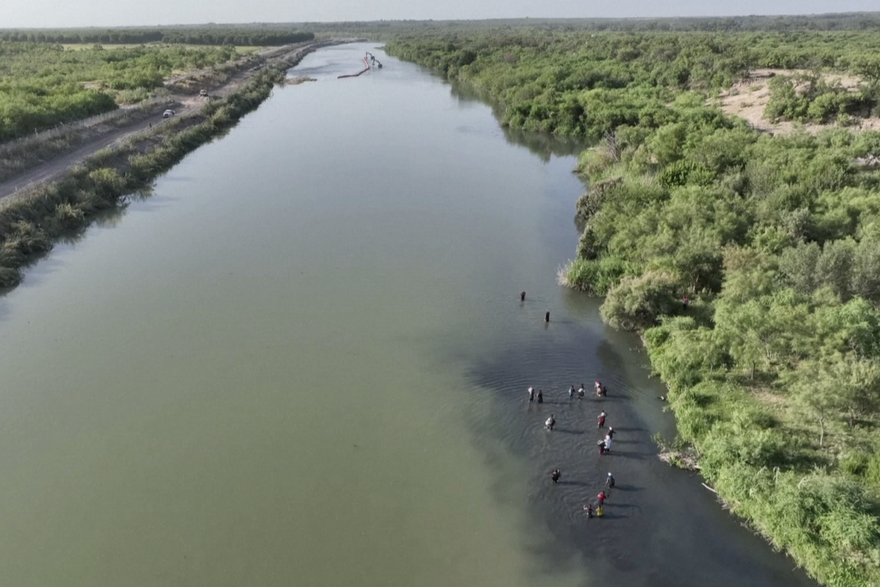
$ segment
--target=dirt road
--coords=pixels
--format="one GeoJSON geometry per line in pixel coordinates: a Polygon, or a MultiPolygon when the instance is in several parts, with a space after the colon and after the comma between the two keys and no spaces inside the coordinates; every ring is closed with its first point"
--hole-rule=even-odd
{"type": "MultiPolygon", "coordinates": [[[[174,109],[177,116],[184,115],[200,108],[209,102],[210,98],[187,95],[170,95],[167,102],[156,106],[153,114],[144,119],[100,135],[67,152],[61,153],[42,163],[10,178],[0,183],[0,203],[20,193],[25,192],[38,185],[62,179],[71,167],[98,151],[130,137],[149,130],[153,127],[167,122],[161,115],[166,108],[174,109]]],[[[291,57],[302,56],[329,42],[318,42],[300,46],[292,46],[286,49],[276,47],[265,51],[261,55],[267,64],[291,57]]],[[[248,68],[235,74],[222,85],[209,90],[210,97],[224,97],[240,88],[254,73],[248,68]]],[[[173,80],[179,80],[186,76],[177,75],[173,80]]]]}

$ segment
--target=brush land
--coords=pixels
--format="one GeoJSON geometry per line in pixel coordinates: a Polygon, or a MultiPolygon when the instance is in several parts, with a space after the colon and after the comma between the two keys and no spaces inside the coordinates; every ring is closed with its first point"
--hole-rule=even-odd
{"type": "Polygon", "coordinates": [[[387,45],[387,52],[433,69],[450,80],[469,85],[495,107],[504,126],[579,138],[594,146],[581,154],[578,170],[592,185],[577,203],[576,218],[582,233],[575,260],[561,270],[560,283],[605,297],[601,314],[611,326],[642,332],[655,372],[669,385],[668,402],[677,417],[680,437],[671,442],[674,451],[694,456],[704,478],[733,511],[825,585],[866,587],[880,584],[880,173],[880,132],[873,130],[880,111],[880,32],[876,16],[844,21],[870,30],[813,31],[797,24],[808,20],[777,21],[785,33],[758,26],[750,32],[608,32],[591,25],[581,30],[501,28],[403,36],[387,45]],[[730,99],[732,87],[753,95],[759,118],[747,121],[730,99]]]}

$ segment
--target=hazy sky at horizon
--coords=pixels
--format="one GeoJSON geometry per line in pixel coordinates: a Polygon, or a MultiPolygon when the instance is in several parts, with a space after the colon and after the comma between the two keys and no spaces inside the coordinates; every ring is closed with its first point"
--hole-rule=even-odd
{"type": "Polygon", "coordinates": [[[447,0],[431,2],[407,0],[297,0],[154,0],[0,0],[0,28],[25,27],[146,26],[151,25],[221,23],[428,19],[468,19],[542,17],[572,18],[581,17],[635,17],[803,14],[880,10],[880,0],[740,0],[736,2],[708,2],[702,0],[617,0],[612,2],[593,0],[447,0]]]}

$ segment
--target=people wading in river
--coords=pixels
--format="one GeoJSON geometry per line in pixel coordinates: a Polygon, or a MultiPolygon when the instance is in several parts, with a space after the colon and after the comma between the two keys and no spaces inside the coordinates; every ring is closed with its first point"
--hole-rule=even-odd
{"type": "Polygon", "coordinates": [[[585,394],[585,389],[583,383],[582,383],[580,387],[577,391],[578,397],[578,399],[583,399],[585,394]]]}
{"type": "Polygon", "coordinates": [[[612,439],[611,437],[606,435],[604,442],[604,446],[605,450],[606,453],[610,453],[612,443],[612,439]]]}
{"type": "Polygon", "coordinates": [[[555,417],[551,414],[549,418],[545,421],[545,426],[548,430],[552,431],[556,423],[556,421],[555,417]]]}
{"type": "Polygon", "coordinates": [[[552,481],[555,485],[559,480],[561,476],[561,473],[559,469],[554,469],[551,473],[551,477],[552,481]]]}
{"type": "Polygon", "coordinates": [[[588,504],[583,506],[583,510],[586,511],[589,519],[593,518],[594,510],[592,504],[588,504]]]}
{"type": "Polygon", "coordinates": [[[528,391],[529,402],[530,402],[534,401],[535,397],[534,388],[530,386],[527,391],[528,391]]]}
{"type": "Polygon", "coordinates": [[[603,428],[605,424],[607,414],[603,411],[598,415],[597,419],[598,423],[598,428],[603,428]]]}
{"type": "Polygon", "coordinates": [[[609,472],[606,478],[606,480],[605,484],[609,489],[614,487],[615,483],[615,480],[611,472],[609,472]]]}
{"type": "Polygon", "coordinates": [[[609,428],[606,435],[610,438],[614,439],[613,438],[614,433],[615,434],[614,428],[609,426],[609,428]]]}
{"type": "Polygon", "coordinates": [[[537,403],[543,403],[543,395],[542,390],[539,389],[538,393],[537,394],[537,403]]]}
{"type": "Polygon", "coordinates": [[[526,296],[526,292],[524,291],[523,290],[520,294],[520,298],[521,302],[524,302],[526,296]]]}
{"type": "Polygon", "coordinates": [[[571,384],[568,394],[570,399],[572,399],[574,396],[576,392],[575,387],[572,385],[571,384]]]}

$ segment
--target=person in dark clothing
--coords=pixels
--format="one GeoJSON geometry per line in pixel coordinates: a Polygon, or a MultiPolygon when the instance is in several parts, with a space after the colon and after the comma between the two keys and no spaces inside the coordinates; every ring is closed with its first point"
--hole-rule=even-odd
{"type": "Polygon", "coordinates": [[[604,440],[599,440],[597,444],[598,444],[598,448],[600,456],[604,456],[605,452],[605,445],[604,440]]]}
{"type": "Polygon", "coordinates": [[[543,403],[543,395],[542,390],[539,389],[538,393],[537,394],[537,403],[543,403]]]}
{"type": "Polygon", "coordinates": [[[550,319],[550,313],[548,310],[545,314],[545,323],[549,323],[550,319]]]}
{"type": "Polygon", "coordinates": [[[593,518],[594,510],[592,504],[588,504],[583,506],[584,511],[586,511],[589,519],[593,518]]]}
{"type": "Polygon", "coordinates": [[[558,483],[559,480],[561,476],[561,473],[559,469],[554,469],[551,473],[551,478],[554,484],[558,483]]]}
{"type": "Polygon", "coordinates": [[[530,402],[534,401],[535,397],[534,388],[529,386],[528,391],[529,400],[530,402]]]}
{"type": "Polygon", "coordinates": [[[686,293],[682,297],[682,307],[683,311],[687,311],[689,304],[689,299],[686,293]]]}
{"type": "Polygon", "coordinates": [[[574,397],[575,393],[575,387],[572,385],[571,385],[568,393],[569,395],[570,400],[571,399],[574,397]]]}
{"type": "Polygon", "coordinates": [[[524,301],[526,296],[526,292],[524,291],[523,290],[520,294],[520,299],[522,303],[524,301]]]}
{"type": "Polygon", "coordinates": [[[615,484],[615,480],[611,472],[609,472],[606,479],[606,483],[605,483],[608,488],[613,488],[615,484]]]}
{"type": "Polygon", "coordinates": [[[613,435],[615,434],[613,427],[609,427],[607,434],[608,437],[613,439],[613,435]]]}

